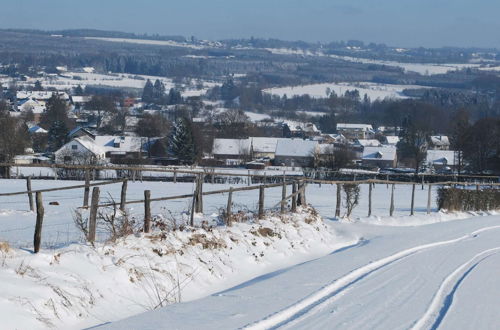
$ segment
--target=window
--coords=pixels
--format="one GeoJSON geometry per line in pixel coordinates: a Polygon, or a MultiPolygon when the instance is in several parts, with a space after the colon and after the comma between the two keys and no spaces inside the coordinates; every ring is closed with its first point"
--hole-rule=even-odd
{"type": "Polygon", "coordinates": [[[71,148],[72,146],[72,150],[77,150],[78,146],[76,145],[72,145],[71,148]]]}

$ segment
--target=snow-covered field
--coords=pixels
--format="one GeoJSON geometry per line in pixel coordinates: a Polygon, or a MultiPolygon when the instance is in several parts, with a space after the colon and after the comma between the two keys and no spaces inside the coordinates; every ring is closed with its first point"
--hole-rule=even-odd
{"type": "Polygon", "coordinates": [[[322,98],[327,97],[326,93],[327,89],[334,92],[338,95],[344,95],[346,91],[358,90],[362,99],[365,94],[372,100],[389,98],[396,99],[403,99],[408,98],[402,93],[404,89],[408,89],[429,88],[424,86],[410,85],[397,85],[381,84],[369,82],[352,83],[342,82],[340,83],[327,83],[273,88],[264,90],[265,93],[282,96],[287,95],[288,97],[306,95],[306,94],[314,98],[322,98]]]}
{"type": "MultiPolygon", "coordinates": [[[[44,88],[54,88],[63,91],[80,86],[84,88],[89,85],[94,86],[100,86],[122,88],[128,88],[143,89],[148,79],[154,83],[157,80],[162,81],[165,86],[167,92],[176,86],[172,79],[158,76],[138,75],[115,73],[103,74],[99,73],[77,72],[66,72],[56,76],[52,75],[44,77],[29,78],[24,82],[18,82],[18,85],[25,86],[32,86],[39,80],[44,88]]],[[[199,89],[194,86],[198,83],[193,81],[193,85],[181,84],[181,94],[185,97],[205,95],[208,89],[219,84],[211,81],[202,81],[203,86],[199,89]]],[[[3,83],[7,84],[11,81],[9,78],[4,78],[3,83]]]]}
{"type": "MultiPolygon", "coordinates": [[[[494,275],[500,270],[500,218],[496,213],[438,213],[434,202],[431,215],[426,214],[427,190],[416,189],[416,216],[410,216],[410,186],[396,186],[394,217],[388,217],[390,188],[378,184],[373,191],[373,216],[367,217],[367,186],[362,186],[360,203],[350,219],[335,219],[335,185],[307,186],[307,202],[313,206],[324,221],[305,211],[284,221],[270,214],[261,222],[237,224],[229,228],[219,226],[211,230],[156,232],[149,237],[130,237],[113,244],[103,244],[103,231],[95,248],[81,243],[81,234],[73,225],[72,210],[82,204],[83,190],[44,193],[45,217],[42,235],[43,249],[38,255],[31,254],[35,215],[27,210],[27,196],[0,197],[0,242],[7,242],[12,248],[0,247],[0,314],[3,320],[2,327],[25,329],[51,327],[69,329],[103,324],[104,328],[151,329],[218,329],[251,328],[256,329],[279,328],[399,329],[403,328],[428,329],[497,329],[500,325],[496,312],[500,307],[500,286],[494,275]],[[182,302],[152,311],[156,306],[182,302]],[[58,201],[60,205],[47,205],[51,201],[58,201]],[[123,321],[115,321],[138,314],[123,321]]],[[[129,182],[128,200],[142,199],[144,189],[150,189],[153,197],[193,193],[193,183],[129,182]]],[[[152,203],[152,213],[165,221],[180,225],[189,218],[183,212],[189,208],[190,199],[152,203]]],[[[226,206],[227,194],[204,197],[204,215],[197,215],[196,221],[215,224],[219,208],[226,206]]],[[[258,190],[233,194],[234,210],[256,211],[258,190]]],[[[25,190],[25,180],[1,180],[2,192],[25,190]]],[[[266,208],[274,207],[281,197],[281,188],[266,189],[266,208]]],[[[76,182],[33,180],[33,189],[72,185],[76,182]]],[[[118,199],[121,184],[101,186],[102,202],[108,196],[118,199]]],[[[142,205],[138,203],[128,210],[142,224],[142,205]]],[[[224,189],[228,185],[204,184],[204,191],[224,189]]]]}

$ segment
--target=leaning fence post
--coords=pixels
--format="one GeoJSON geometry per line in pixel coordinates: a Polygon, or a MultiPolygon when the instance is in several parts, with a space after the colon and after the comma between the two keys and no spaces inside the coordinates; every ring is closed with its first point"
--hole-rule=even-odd
{"type": "Polygon", "coordinates": [[[229,193],[228,197],[226,213],[226,225],[230,226],[231,225],[232,213],[232,197],[233,189],[231,186],[229,189],[229,193]]]}
{"type": "Polygon", "coordinates": [[[144,193],[144,230],[145,234],[150,232],[151,220],[151,200],[150,202],[151,195],[151,191],[149,190],[145,190],[144,193]]]}
{"type": "Polygon", "coordinates": [[[341,186],[342,185],[338,184],[335,186],[337,187],[336,192],[336,204],[335,217],[338,218],[340,217],[341,205],[341,186]]]}
{"type": "Polygon", "coordinates": [[[292,212],[296,212],[297,204],[297,183],[294,181],[292,184],[292,203],[291,210],[292,212]]]}
{"type": "Polygon", "coordinates": [[[259,193],[258,212],[258,218],[261,219],[264,217],[264,187],[265,186],[261,185],[259,187],[259,193]]]}
{"type": "Polygon", "coordinates": [[[411,214],[409,215],[413,216],[414,214],[414,207],[415,191],[415,183],[412,184],[412,188],[411,205],[411,214]]]}
{"type": "Polygon", "coordinates": [[[428,187],[428,191],[427,208],[427,214],[430,214],[431,206],[431,196],[432,184],[429,184],[428,187]]]}
{"type": "Polygon", "coordinates": [[[390,215],[392,218],[394,211],[394,196],[395,184],[392,184],[391,192],[390,207],[390,215]]]}
{"type": "Polygon", "coordinates": [[[372,187],[373,189],[372,184],[370,181],[369,186],[369,195],[368,212],[368,216],[369,218],[372,214],[372,187]]]}
{"type": "Polygon", "coordinates": [[[89,183],[90,185],[90,174],[88,169],[86,169],[85,172],[85,183],[84,194],[83,207],[88,207],[88,203],[89,199],[90,188],[89,183]]]}
{"type": "Polygon", "coordinates": [[[34,237],[34,253],[38,253],[40,249],[41,243],[41,237],[42,229],[44,214],[44,210],[42,198],[42,193],[40,192],[36,192],[36,213],[37,213],[35,230],[34,237]]]}
{"type": "Polygon", "coordinates": [[[88,241],[92,243],[95,241],[96,234],[97,216],[98,207],[100,190],[99,187],[94,187],[92,193],[91,205],[90,210],[89,218],[88,233],[88,241]]]}
{"type": "Polygon", "coordinates": [[[283,177],[282,192],[282,198],[280,208],[280,213],[283,214],[285,213],[286,199],[286,184],[285,177],[283,177]]]}
{"type": "Polygon", "coordinates": [[[126,203],[126,198],[128,183],[128,179],[125,178],[123,181],[121,190],[120,205],[120,209],[122,212],[125,211],[126,203]]]}
{"type": "Polygon", "coordinates": [[[29,175],[26,179],[27,188],[28,194],[29,203],[30,211],[32,211],[33,212],[35,210],[33,198],[32,187],[31,182],[31,178],[29,175]]]}

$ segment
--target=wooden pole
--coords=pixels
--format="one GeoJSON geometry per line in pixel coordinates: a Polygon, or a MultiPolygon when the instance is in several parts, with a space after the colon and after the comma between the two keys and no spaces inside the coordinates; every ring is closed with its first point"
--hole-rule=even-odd
{"type": "Polygon", "coordinates": [[[197,211],[199,213],[203,213],[203,191],[204,175],[200,175],[199,180],[198,196],[197,203],[198,204],[197,211]]]}
{"type": "Polygon", "coordinates": [[[340,217],[341,205],[341,186],[342,185],[338,184],[336,186],[337,189],[336,194],[336,204],[335,217],[338,218],[340,217]]]}
{"type": "Polygon", "coordinates": [[[88,169],[86,170],[85,171],[85,183],[84,194],[83,207],[87,207],[88,206],[90,190],[90,185],[89,187],[90,181],[90,174],[88,169]]]}
{"type": "Polygon", "coordinates": [[[369,218],[372,214],[372,185],[373,184],[369,183],[369,195],[368,212],[368,216],[369,218]]]}
{"type": "Polygon", "coordinates": [[[151,222],[151,201],[150,203],[151,195],[151,191],[149,190],[145,190],[144,193],[144,230],[145,234],[150,232],[151,222]]]}
{"type": "Polygon", "coordinates": [[[394,213],[394,196],[395,184],[392,184],[391,192],[390,207],[390,216],[392,217],[394,213]]]}
{"type": "Polygon", "coordinates": [[[226,224],[227,226],[231,226],[232,214],[232,193],[233,195],[232,187],[230,187],[227,204],[226,215],[226,224]]]}
{"type": "Polygon", "coordinates": [[[251,183],[251,179],[250,170],[248,170],[247,184],[249,187],[251,183]]]}
{"type": "Polygon", "coordinates": [[[421,189],[424,190],[424,186],[425,178],[424,174],[422,174],[422,178],[421,189]]]}
{"type": "Polygon", "coordinates": [[[411,205],[411,214],[409,215],[413,216],[414,214],[414,208],[415,192],[415,185],[416,187],[415,183],[412,184],[412,188],[411,205]]]}
{"type": "Polygon", "coordinates": [[[432,184],[429,184],[428,187],[428,191],[427,208],[427,214],[430,214],[431,208],[431,198],[432,184]]]}
{"type": "Polygon", "coordinates": [[[302,206],[306,206],[307,205],[306,200],[306,188],[307,184],[308,183],[304,182],[302,184],[302,190],[300,195],[301,197],[301,204],[302,206]]]}
{"type": "Polygon", "coordinates": [[[128,184],[128,179],[124,179],[123,183],[122,184],[120,202],[120,209],[122,212],[125,211],[126,205],[126,199],[128,184]]]}
{"type": "Polygon", "coordinates": [[[264,187],[262,184],[259,188],[259,193],[258,212],[258,217],[259,219],[263,219],[264,215],[264,187]]]}
{"type": "Polygon", "coordinates": [[[280,213],[283,214],[285,213],[286,205],[286,182],[284,177],[283,176],[282,194],[282,198],[280,208],[280,213]]]}
{"type": "Polygon", "coordinates": [[[34,253],[38,253],[40,249],[41,243],[41,237],[42,229],[44,214],[44,210],[42,198],[42,193],[38,192],[36,194],[36,212],[37,216],[36,219],[36,223],[34,237],[34,253]]]}
{"type": "Polygon", "coordinates": [[[297,204],[297,194],[296,196],[297,188],[297,183],[294,181],[292,184],[292,203],[291,210],[292,212],[296,212],[297,204]]]}
{"type": "Polygon", "coordinates": [[[174,168],[173,181],[175,183],[177,183],[177,170],[178,169],[174,168]]]}
{"type": "Polygon", "coordinates": [[[31,178],[30,176],[26,178],[26,180],[28,195],[30,211],[35,211],[35,208],[33,198],[32,187],[31,182],[31,178]]]}
{"type": "Polygon", "coordinates": [[[193,194],[192,204],[191,208],[190,221],[190,226],[193,227],[194,227],[194,216],[196,204],[197,192],[195,187],[195,190],[193,194]]]}
{"type": "Polygon", "coordinates": [[[92,181],[95,181],[96,179],[96,171],[94,168],[92,171],[92,181]]]}
{"type": "Polygon", "coordinates": [[[92,193],[91,203],[90,210],[89,218],[88,233],[88,241],[92,243],[94,242],[96,237],[97,215],[99,201],[100,189],[99,187],[94,187],[92,193]]]}
{"type": "Polygon", "coordinates": [[[297,186],[298,191],[297,198],[297,205],[300,206],[302,205],[302,181],[298,181],[297,186]]]}

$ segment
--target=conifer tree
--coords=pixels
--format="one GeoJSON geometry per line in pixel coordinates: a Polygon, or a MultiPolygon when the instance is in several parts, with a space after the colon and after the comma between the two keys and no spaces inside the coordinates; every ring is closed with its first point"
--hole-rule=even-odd
{"type": "Polygon", "coordinates": [[[195,161],[196,153],[192,131],[191,125],[188,119],[184,117],[180,117],[177,121],[174,126],[171,133],[169,141],[169,153],[173,156],[177,158],[181,164],[193,164],[195,161]]]}
{"type": "Polygon", "coordinates": [[[154,87],[151,81],[148,79],[144,87],[142,95],[142,101],[145,102],[150,103],[148,102],[153,102],[154,96],[154,87]]]}

